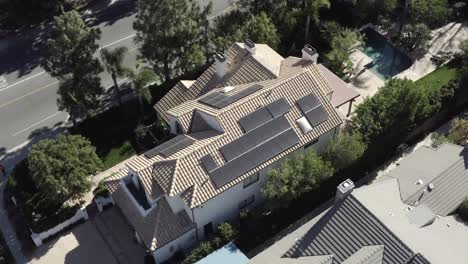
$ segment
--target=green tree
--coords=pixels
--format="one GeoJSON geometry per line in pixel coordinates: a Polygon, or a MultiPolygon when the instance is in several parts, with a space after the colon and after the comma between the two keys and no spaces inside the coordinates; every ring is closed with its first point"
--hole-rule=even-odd
{"type": "Polygon", "coordinates": [[[353,163],[361,158],[365,151],[367,147],[362,137],[359,133],[341,133],[332,139],[327,146],[324,156],[326,160],[330,161],[334,168],[338,170],[344,169],[353,163]]]}
{"type": "Polygon", "coordinates": [[[224,52],[232,45],[236,42],[243,42],[243,34],[242,29],[243,23],[246,19],[246,15],[237,9],[226,14],[219,16],[214,19],[214,26],[212,30],[210,30],[210,37],[214,45],[217,52],[224,52]]]}
{"type": "Polygon", "coordinates": [[[354,66],[350,58],[351,55],[355,48],[363,43],[363,39],[361,34],[355,30],[344,28],[337,32],[330,42],[331,50],[325,55],[326,65],[336,74],[341,77],[344,77],[351,72],[354,66]]]}
{"type": "Polygon", "coordinates": [[[400,46],[411,52],[416,50],[420,50],[424,51],[429,48],[429,42],[431,39],[431,31],[426,25],[422,23],[416,24],[407,24],[403,26],[398,42],[400,46]]]}
{"type": "Polygon", "coordinates": [[[262,12],[260,14],[252,17],[248,20],[246,24],[242,28],[245,38],[250,38],[253,42],[265,44],[269,45],[272,49],[277,49],[280,41],[279,35],[276,28],[271,19],[266,13],[262,12]]]}
{"type": "Polygon", "coordinates": [[[128,78],[132,81],[132,85],[135,92],[137,96],[139,104],[141,116],[143,117],[144,113],[144,102],[151,105],[151,99],[152,99],[150,91],[148,86],[152,84],[160,81],[159,77],[151,68],[143,66],[137,64],[135,71],[130,71],[128,74],[128,78]]]}
{"type": "Polygon", "coordinates": [[[376,140],[381,139],[391,148],[395,144],[399,144],[399,141],[405,138],[409,131],[414,127],[416,122],[429,114],[431,110],[427,95],[422,92],[422,89],[417,89],[412,81],[404,79],[391,79],[372,97],[366,98],[363,103],[358,106],[352,119],[352,123],[354,131],[358,131],[363,137],[368,144],[376,142],[376,140]]]}
{"type": "Polygon", "coordinates": [[[87,27],[79,13],[75,11],[71,11],[55,17],[55,26],[52,34],[52,38],[47,40],[47,46],[45,58],[42,63],[45,70],[54,77],[60,78],[64,78],[69,74],[74,74],[79,68],[83,67],[90,69],[94,68],[97,73],[102,71],[99,61],[95,58],[93,58],[93,54],[97,51],[98,47],[97,41],[100,37],[100,30],[87,27]]]}
{"type": "Polygon", "coordinates": [[[114,83],[114,87],[115,93],[118,97],[119,105],[122,104],[120,91],[119,86],[117,79],[124,77],[128,73],[129,69],[123,66],[123,61],[126,53],[129,50],[125,47],[118,47],[113,50],[109,50],[105,48],[101,49],[100,54],[102,62],[103,62],[104,68],[111,76],[114,83]]]}
{"type": "Polygon", "coordinates": [[[310,25],[311,21],[312,22],[317,26],[320,22],[320,10],[324,8],[329,9],[330,7],[330,0],[304,0],[304,12],[306,17],[305,32],[305,42],[307,43],[309,39],[310,25]]]}
{"type": "Polygon", "coordinates": [[[269,171],[267,180],[265,184],[262,188],[262,192],[269,201],[270,205],[274,207],[284,206],[288,206],[291,201],[299,197],[303,194],[319,187],[322,182],[332,176],[334,172],[334,170],[329,161],[325,161],[313,150],[306,153],[300,153],[288,159],[278,167],[269,171]]]}
{"type": "Polygon", "coordinates": [[[73,123],[76,124],[77,119],[84,116],[95,116],[100,105],[100,96],[103,94],[104,90],[101,85],[99,76],[91,71],[91,73],[85,71],[81,74],[71,75],[67,75],[67,77],[63,78],[59,81],[59,88],[57,93],[61,96],[57,100],[57,105],[60,111],[64,110],[68,112],[73,123]]]}
{"type": "Polygon", "coordinates": [[[448,17],[448,4],[447,0],[410,0],[410,11],[412,19],[418,23],[424,23],[432,29],[436,28],[443,25],[447,21],[448,17]]]}
{"type": "Polygon", "coordinates": [[[78,135],[60,135],[55,139],[47,139],[39,142],[33,146],[28,156],[28,166],[33,180],[39,192],[47,196],[49,200],[53,200],[63,202],[70,200],[77,201],[82,199],[85,193],[89,191],[92,185],[91,176],[103,168],[102,162],[96,153],[95,149],[87,139],[78,135]]]}
{"type": "Polygon", "coordinates": [[[462,76],[464,83],[468,83],[468,39],[460,43],[461,56],[462,60],[462,76]]]}
{"type": "Polygon", "coordinates": [[[211,3],[202,11],[196,1],[178,0],[138,0],[136,4],[137,10],[136,19],[133,26],[136,31],[136,41],[140,46],[139,48],[143,58],[150,62],[158,75],[164,76],[164,80],[168,80],[175,76],[188,71],[204,63],[207,59],[202,56],[204,48],[208,45],[206,36],[207,24],[207,18],[211,9],[211,3]]]}
{"type": "Polygon", "coordinates": [[[321,25],[321,29],[320,31],[322,39],[324,40],[331,45],[332,40],[340,34],[340,32],[344,30],[343,28],[338,22],[334,21],[324,21],[321,25]]]}

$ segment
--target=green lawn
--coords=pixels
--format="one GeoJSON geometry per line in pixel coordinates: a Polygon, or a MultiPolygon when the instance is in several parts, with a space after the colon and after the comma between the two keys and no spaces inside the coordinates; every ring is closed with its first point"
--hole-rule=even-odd
{"type": "Polygon", "coordinates": [[[431,73],[427,75],[415,82],[417,85],[423,89],[427,89],[431,91],[439,89],[450,81],[458,78],[460,73],[459,74],[459,69],[458,65],[454,65],[454,63],[449,63],[440,67],[431,73]]]}
{"type": "Polygon", "coordinates": [[[136,152],[132,145],[129,141],[125,141],[122,145],[116,146],[111,149],[103,156],[101,158],[103,161],[104,166],[104,170],[108,169],[117,164],[127,159],[136,153],[136,152]]]}

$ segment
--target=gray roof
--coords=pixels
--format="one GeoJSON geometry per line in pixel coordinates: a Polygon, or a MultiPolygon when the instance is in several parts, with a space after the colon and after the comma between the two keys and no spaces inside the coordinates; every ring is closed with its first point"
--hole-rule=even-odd
{"type": "Polygon", "coordinates": [[[356,252],[343,262],[341,263],[344,264],[382,264],[383,259],[384,247],[385,246],[379,245],[377,246],[367,246],[363,247],[356,252]]]}
{"type": "Polygon", "coordinates": [[[424,256],[418,253],[418,254],[415,255],[413,259],[409,262],[407,263],[410,264],[431,264],[424,256]]]}
{"type": "Polygon", "coordinates": [[[307,256],[312,256],[333,255],[333,264],[344,263],[371,263],[394,264],[401,264],[418,263],[416,262],[409,262],[417,255],[405,244],[382,223],[351,194],[344,199],[336,202],[335,206],[326,213],[289,251],[285,253],[285,257],[296,258],[307,256]],[[378,259],[378,247],[383,248],[383,257],[381,262],[376,262],[378,259]],[[375,262],[355,262],[359,258],[362,260],[371,260],[375,262]],[[363,256],[371,256],[369,259],[363,256]],[[372,254],[369,252],[376,250],[372,254]]]}
{"type": "Polygon", "coordinates": [[[455,211],[468,194],[468,149],[452,144],[445,144],[436,149],[425,147],[420,148],[401,161],[401,165],[389,174],[397,178],[399,183],[401,197],[404,203],[414,206],[424,204],[437,214],[445,217],[455,211]],[[414,184],[420,179],[422,180],[422,184],[414,184]],[[431,183],[434,188],[432,189],[427,188],[431,183]]]}

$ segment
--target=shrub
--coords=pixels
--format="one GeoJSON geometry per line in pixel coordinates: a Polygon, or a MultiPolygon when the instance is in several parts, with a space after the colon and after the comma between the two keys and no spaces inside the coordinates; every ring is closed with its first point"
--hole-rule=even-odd
{"type": "Polygon", "coordinates": [[[458,214],[461,219],[466,222],[468,222],[468,196],[467,199],[466,197],[460,206],[459,206],[458,210],[458,214]]]}
{"type": "Polygon", "coordinates": [[[339,170],[343,169],[347,167],[357,160],[361,158],[367,147],[362,137],[359,133],[342,133],[332,139],[327,146],[324,156],[332,164],[335,169],[339,170]]]}
{"type": "Polygon", "coordinates": [[[191,251],[190,255],[181,263],[184,264],[190,264],[194,263],[208,255],[212,252],[214,251],[211,242],[202,242],[198,247],[191,251]]]}
{"type": "Polygon", "coordinates": [[[223,244],[225,244],[229,242],[234,239],[234,238],[237,234],[237,230],[230,224],[226,222],[224,222],[218,226],[217,230],[223,244]]]}
{"type": "Polygon", "coordinates": [[[93,190],[93,195],[96,197],[100,196],[103,197],[109,197],[110,193],[109,189],[102,183],[104,182],[99,182],[98,186],[93,190]]]}

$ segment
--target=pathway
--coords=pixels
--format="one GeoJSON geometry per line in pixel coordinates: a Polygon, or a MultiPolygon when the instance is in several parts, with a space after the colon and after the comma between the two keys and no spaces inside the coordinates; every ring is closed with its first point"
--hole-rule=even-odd
{"type": "Polygon", "coordinates": [[[15,232],[6,210],[4,207],[4,191],[6,184],[6,180],[7,179],[3,178],[0,184],[0,221],[1,231],[4,238],[8,247],[9,247],[10,251],[15,259],[17,264],[21,264],[26,263],[26,258],[23,253],[21,249],[21,244],[18,239],[15,232]]]}

